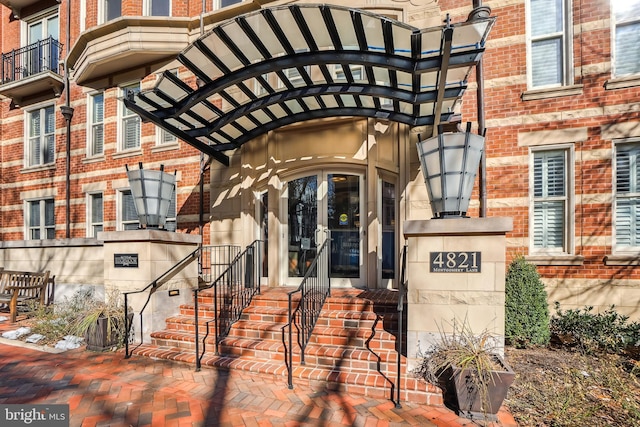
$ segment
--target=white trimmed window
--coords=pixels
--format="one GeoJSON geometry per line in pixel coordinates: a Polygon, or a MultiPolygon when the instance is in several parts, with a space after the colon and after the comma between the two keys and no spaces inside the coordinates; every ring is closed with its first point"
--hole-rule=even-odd
{"type": "Polygon", "coordinates": [[[94,193],[88,194],[87,209],[87,218],[88,222],[87,227],[87,237],[97,237],[97,232],[102,232],[104,227],[103,216],[104,207],[103,202],[104,197],[102,193],[94,193]]]}
{"type": "MultiPolygon", "coordinates": [[[[364,67],[360,65],[350,65],[349,67],[354,81],[357,82],[361,81],[365,79],[364,67]]],[[[346,75],[344,70],[344,66],[337,64],[335,64],[333,68],[333,78],[338,82],[346,82],[347,80],[346,75]]]]}
{"type": "Polygon", "coordinates": [[[527,4],[528,18],[528,84],[530,88],[536,88],[560,86],[573,84],[572,30],[571,0],[528,0],[527,4]]]}
{"type": "Polygon", "coordinates": [[[640,251],[640,142],[616,144],[615,166],[616,170],[615,175],[615,247],[617,251],[640,251]]]}
{"type": "Polygon", "coordinates": [[[572,149],[563,148],[532,151],[531,184],[530,192],[532,200],[530,211],[530,228],[531,254],[537,254],[564,255],[573,253],[573,217],[571,213],[573,208],[573,198],[572,161],[573,153],[572,149]]]}
{"type": "Polygon", "coordinates": [[[101,24],[113,20],[122,16],[122,0],[99,0],[98,23],[101,24]]]}
{"type": "MultiPolygon", "coordinates": [[[[259,79],[254,79],[254,92],[257,96],[261,96],[265,95],[269,92],[268,91],[258,80],[259,79]]],[[[270,80],[270,73],[266,73],[268,74],[263,74],[262,77],[266,82],[267,84],[271,85],[270,80]]]]}
{"type": "Polygon", "coordinates": [[[53,198],[27,201],[27,206],[25,214],[26,218],[27,232],[26,240],[30,240],[55,239],[55,214],[54,216],[55,207],[53,198]]]}
{"type": "Polygon", "coordinates": [[[633,74],[640,73],[640,52],[637,47],[640,43],[640,0],[611,0],[612,12],[613,50],[612,66],[614,76],[618,77],[633,74]]]}
{"type": "MultiPolygon", "coordinates": [[[[139,222],[132,193],[131,193],[130,189],[119,191],[119,204],[120,206],[118,222],[118,230],[135,230],[139,228],[139,222]]],[[[170,204],[165,225],[165,229],[169,231],[176,231],[177,226],[176,211],[176,191],[174,191],[172,200],[170,204]]]]}
{"type": "Polygon", "coordinates": [[[139,228],[139,222],[132,194],[130,190],[124,190],[119,192],[120,217],[119,218],[119,230],[135,230],[139,228]]]}
{"type": "Polygon", "coordinates": [[[171,0],[145,0],[143,4],[145,16],[171,16],[171,0]]]}
{"type": "Polygon", "coordinates": [[[220,9],[231,5],[240,3],[244,0],[214,0],[214,10],[220,9]]]}
{"type": "Polygon", "coordinates": [[[80,32],[81,32],[85,31],[86,27],[86,22],[87,14],[86,16],[87,8],[86,1],[80,1],[79,20],[79,26],[80,32]]]}
{"type": "Polygon", "coordinates": [[[177,227],[177,208],[176,204],[177,200],[176,196],[176,192],[174,191],[172,199],[168,209],[167,218],[165,224],[165,229],[168,231],[176,231],[177,227]]]}
{"type": "MultiPolygon", "coordinates": [[[[177,144],[178,140],[176,136],[169,132],[159,127],[156,127],[156,145],[166,145],[177,144]]],[[[178,78],[178,69],[174,69],[169,71],[178,78]]],[[[158,77],[161,75],[159,73],[158,77]]]]}
{"type": "Polygon", "coordinates": [[[46,41],[50,38],[55,41],[59,41],[59,23],[58,8],[56,7],[41,14],[34,15],[25,22],[26,28],[22,27],[26,34],[26,45],[30,46],[28,50],[21,55],[22,63],[19,71],[23,72],[23,77],[35,74],[48,70],[59,73],[59,65],[60,53],[58,44],[54,42],[52,44],[46,41]],[[33,44],[39,42],[38,46],[33,44]]]}
{"type": "Polygon", "coordinates": [[[104,151],[104,92],[94,94],[90,95],[88,104],[89,108],[88,117],[89,121],[88,126],[88,136],[87,140],[88,144],[87,150],[88,150],[87,156],[98,156],[103,155],[104,151]]]}
{"type": "Polygon", "coordinates": [[[26,112],[26,135],[28,135],[28,140],[26,146],[26,166],[36,166],[50,164],[55,161],[55,109],[53,105],[48,106],[26,112]]]}
{"type": "MultiPolygon", "coordinates": [[[[120,105],[119,137],[119,146],[120,150],[128,150],[140,148],[141,124],[140,117],[134,112],[126,107],[126,105],[121,100],[120,105]]],[[[121,97],[126,97],[128,93],[140,93],[140,82],[121,87],[121,97]]]]}
{"type": "MultiPolygon", "coordinates": [[[[305,82],[301,74],[297,68],[290,68],[288,69],[284,69],[283,72],[286,77],[289,81],[294,87],[301,87],[305,85],[305,82]]],[[[285,83],[278,78],[278,88],[282,89],[286,87],[285,83]]],[[[308,75],[310,72],[310,67],[305,65],[304,69],[308,75]]]]}
{"type": "Polygon", "coordinates": [[[178,138],[176,136],[169,132],[163,129],[158,127],[157,130],[157,145],[168,145],[175,144],[178,142],[178,138]]]}

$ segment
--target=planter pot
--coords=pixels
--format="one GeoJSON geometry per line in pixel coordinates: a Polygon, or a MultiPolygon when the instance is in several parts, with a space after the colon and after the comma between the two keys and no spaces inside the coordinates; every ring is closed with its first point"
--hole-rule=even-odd
{"type": "MultiPolygon", "coordinates": [[[[100,317],[95,324],[88,328],[85,334],[86,350],[101,352],[114,348],[122,343],[118,341],[122,339],[122,337],[118,332],[119,329],[122,329],[123,325],[116,325],[112,324],[117,320],[112,319],[111,331],[110,335],[106,332],[109,324],[107,317],[100,317]]],[[[132,318],[134,314],[130,313],[128,317],[132,318]]]]}
{"type": "Polygon", "coordinates": [[[440,377],[441,386],[444,390],[444,400],[446,405],[457,412],[460,416],[476,420],[491,421],[496,421],[498,412],[506,396],[509,387],[515,379],[515,373],[505,361],[496,357],[496,361],[504,369],[491,371],[487,389],[486,398],[483,398],[481,391],[474,380],[474,374],[471,369],[462,369],[454,366],[445,370],[440,377]]]}

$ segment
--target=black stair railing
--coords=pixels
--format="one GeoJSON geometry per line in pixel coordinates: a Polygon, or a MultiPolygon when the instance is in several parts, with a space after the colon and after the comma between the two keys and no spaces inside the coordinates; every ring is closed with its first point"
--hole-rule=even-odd
{"type": "Polygon", "coordinates": [[[403,336],[404,330],[403,323],[405,299],[407,292],[406,268],[408,245],[405,243],[402,250],[401,257],[401,269],[398,290],[398,301],[397,305],[398,319],[397,344],[397,378],[396,391],[397,395],[395,404],[397,408],[401,408],[400,398],[401,382],[401,359],[403,347],[403,336]]]}
{"type": "Polygon", "coordinates": [[[130,350],[130,343],[133,338],[133,334],[132,330],[134,321],[134,313],[129,313],[129,299],[131,295],[147,292],[146,300],[138,313],[140,336],[140,341],[138,346],[143,344],[144,340],[143,314],[150,301],[152,296],[158,289],[190,264],[197,259],[199,262],[199,283],[207,279],[216,272],[225,269],[236,256],[240,249],[238,246],[226,245],[219,246],[205,246],[197,248],[182,259],[142,289],[123,293],[124,297],[125,313],[125,334],[124,338],[125,352],[125,358],[130,358],[133,350],[130,350]]]}
{"type": "Polygon", "coordinates": [[[7,53],[2,53],[2,84],[23,79],[32,75],[47,71],[53,71],[58,73],[58,66],[63,45],[57,40],[50,36],[49,38],[43,39],[7,53]]]}
{"type": "Polygon", "coordinates": [[[285,362],[288,374],[288,388],[293,389],[293,328],[296,328],[297,341],[300,348],[300,364],[305,365],[304,353],[326,299],[330,296],[330,277],[329,273],[331,269],[330,245],[331,239],[327,238],[318,250],[316,255],[297,289],[288,293],[288,323],[282,327],[282,337],[285,353],[285,362]],[[293,306],[293,298],[294,294],[300,294],[300,301],[294,310],[293,306]],[[288,344],[285,337],[288,329],[288,344]]]}
{"type": "Polygon", "coordinates": [[[196,370],[200,371],[202,359],[206,352],[206,342],[210,334],[210,321],[205,322],[206,328],[205,335],[200,340],[199,307],[199,296],[201,291],[213,288],[214,314],[213,322],[215,354],[219,354],[219,342],[227,336],[233,324],[240,319],[243,310],[249,306],[254,296],[260,293],[260,284],[262,265],[262,241],[256,240],[244,249],[216,279],[209,284],[202,286],[194,291],[195,350],[196,354],[196,370]],[[202,351],[199,350],[202,343],[202,351]]]}

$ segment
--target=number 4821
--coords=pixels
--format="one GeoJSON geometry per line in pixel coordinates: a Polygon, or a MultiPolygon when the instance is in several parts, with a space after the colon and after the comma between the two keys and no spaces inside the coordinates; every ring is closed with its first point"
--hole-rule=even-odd
{"type": "Polygon", "coordinates": [[[480,258],[480,252],[431,252],[431,271],[445,271],[468,272],[479,272],[480,258]]]}

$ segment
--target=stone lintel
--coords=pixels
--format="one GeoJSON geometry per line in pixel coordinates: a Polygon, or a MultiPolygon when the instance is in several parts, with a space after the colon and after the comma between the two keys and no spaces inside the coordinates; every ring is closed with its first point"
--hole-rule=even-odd
{"type": "Polygon", "coordinates": [[[445,236],[468,235],[503,235],[513,230],[513,218],[509,217],[487,217],[483,218],[448,218],[425,220],[409,220],[404,223],[404,238],[423,236],[445,236]]]}
{"type": "Polygon", "coordinates": [[[115,242],[164,242],[176,244],[185,244],[189,245],[198,244],[201,242],[201,236],[153,229],[140,229],[138,230],[133,230],[106,232],[102,232],[98,233],[98,240],[102,241],[106,243],[115,242]]]}

